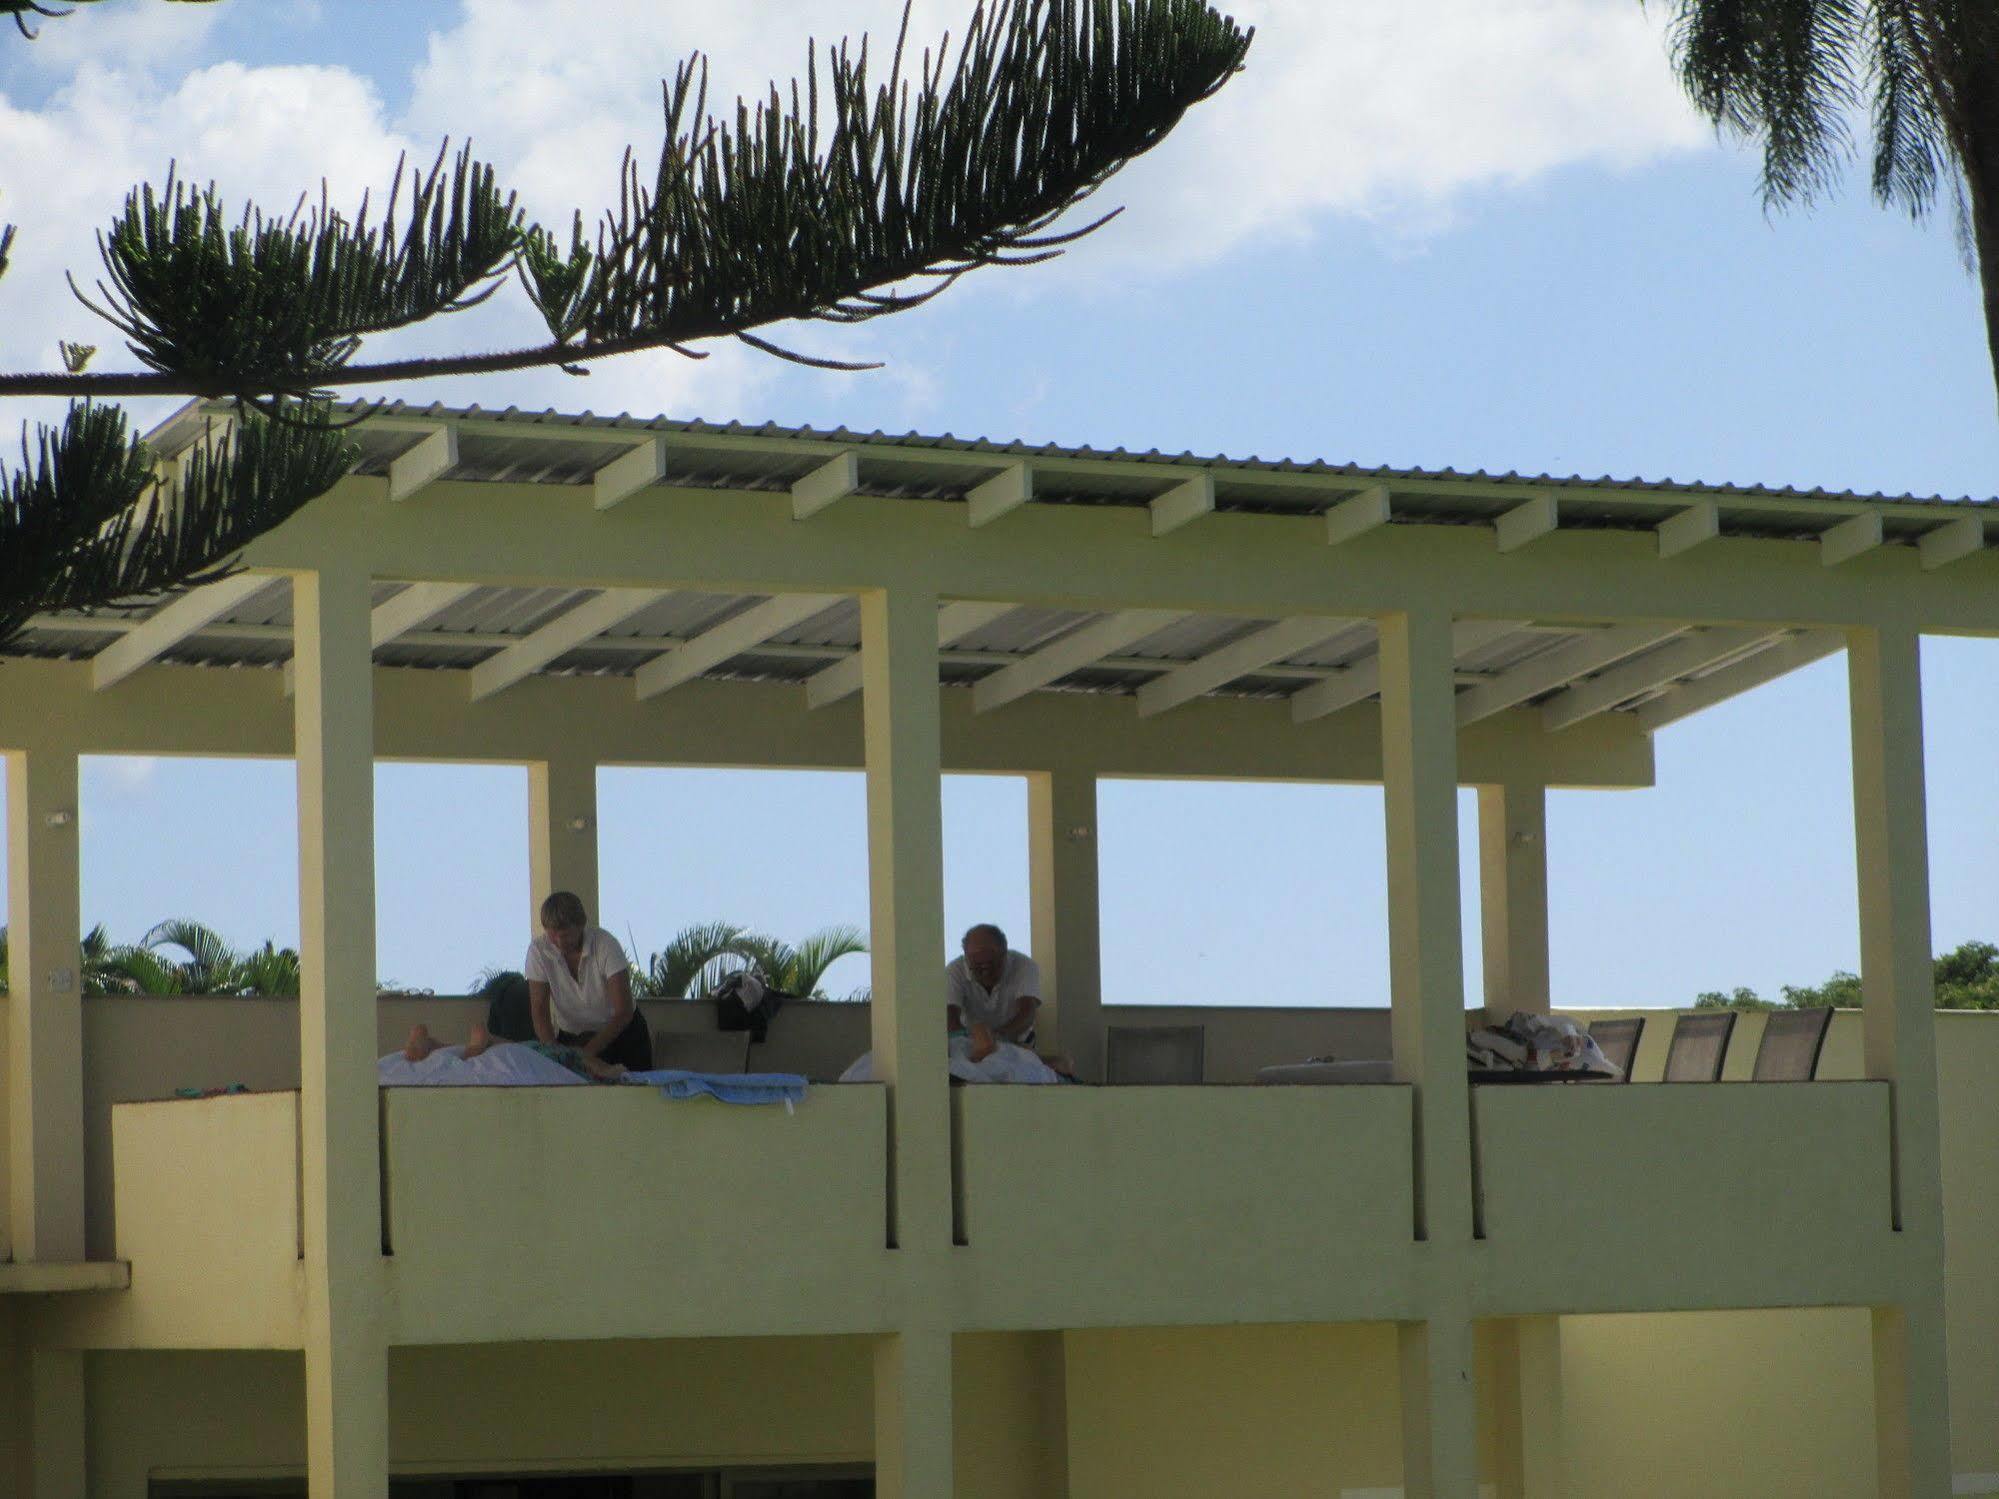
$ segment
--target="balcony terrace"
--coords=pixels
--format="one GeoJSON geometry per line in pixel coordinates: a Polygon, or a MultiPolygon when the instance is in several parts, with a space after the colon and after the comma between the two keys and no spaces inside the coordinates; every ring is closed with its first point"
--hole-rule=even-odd
{"type": "MultiPolygon", "coordinates": [[[[1602,1481],[1602,1462],[1565,1440],[1564,1394],[1596,1415],[1646,1377],[1644,1318],[1749,1317],[1743,1347],[1780,1325],[1842,1370],[1840,1491],[1925,1496],[1999,1469],[1990,1343],[1945,1336],[1949,1319],[1999,1327],[1982,1184],[1999,1037],[1972,1016],[1939,1048],[1929,986],[1918,631],[1999,634],[1985,512],[1932,503],[1188,461],[818,433],[393,409],[368,419],[356,475],[261,544],[243,574],[121,622],[51,617],[5,665],[12,934],[7,1245],[33,1293],[5,1299],[37,1495],[305,1471],[317,1494],[379,1494],[391,1472],[473,1471],[425,1421],[439,1386],[490,1393],[479,1462],[871,1463],[884,1494],[1144,1492],[1149,1450],[1180,1450],[1174,1419],[1196,1370],[1228,1369],[1240,1392],[1181,1418],[1277,1489],[1297,1486],[1289,1437],[1246,1451],[1228,1431],[1266,1431],[1290,1364],[1305,1372],[1314,1420],[1349,1387],[1369,1433],[1346,1450],[1341,1491],[1510,1496],[1602,1481]],[[373,764],[380,758],[525,764],[533,884],[596,901],[596,771],[602,765],[862,767],[866,773],[875,1001],[786,1011],[766,1062],[825,1077],[872,1047],[878,1084],[813,1087],[795,1114],[667,1102],[641,1089],[378,1090],[367,1068],[410,1018],[407,1004],[374,1004],[373,764]],[[1842,648],[1847,653],[1865,1009],[1840,1019],[1817,1082],[1499,1088],[1467,1085],[1456,805],[1459,786],[1477,787],[1486,1008],[1548,1009],[1547,787],[1629,788],[1651,783],[1650,733],[1842,648]],[[1098,955],[1097,788],[1100,778],[1174,777],[1379,783],[1384,788],[1392,999],[1387,1011],[1148,1012],[1107,1007],[1098,955]],[[92,753],[237,754],[297,760],[304,995],[297,1005],[228,1000],[79,1000],[76,764],[92,753]],[[1034,946],[1050,990],[1044,1035],[1073,1054],[1085,1084],[1054,1088],[948,1088],[935,992],[943,938],[940,776],[969,769],[1027,777],[1034,946]],[[1207,1086],[1101,1087],[1110,1024],[1199,1021],[1207,1086]],[[1346,1087],[1250,1087],[1258,1067],[1324,1053],[1382,1059],[1387,1080],[1346,1087]],[[670,1385],[698,1418],[636,1437],[626,1382],[670,1385]],[[539,1357],[589,1386],[541,1417],[517,1387],[539,1357]],[[203,1427],[183,1380],[212,1377],[251,1428],[203,1427]],[[761,1435],[747,1389],[783,1389],[801,1421],[761,1435]],[[157,1101],[188,1082],[245,1081],[249,1096],[157,1101]]],[[[699,1007],[655,1008],[670,1062],[699,1007]]],[[[155,435],[168,461],[199,438],[192,410],[155,435]]]]}

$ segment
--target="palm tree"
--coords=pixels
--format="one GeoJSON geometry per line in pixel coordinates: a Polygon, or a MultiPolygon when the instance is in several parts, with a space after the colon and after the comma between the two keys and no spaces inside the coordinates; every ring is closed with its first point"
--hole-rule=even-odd
{"type": "MultiPolygon", "coordinates": [[[[765,980],[784,993],[817,1000],[830,999],[821,986],[826,971],[841,957],[868,952],[866,937],[857,927],[845,925],[826,928],[807,936],[795,947],[780,940],[761,937],[754,939],[751,964],[765,980]]],[[[867,996],[862,990],[845,997],[858,1000],[867,996]]]]}
{"type": "Polygon", "coordinates": [[[1809,206],[1833,185],[1852,149],[1850,122],[1863,111],[1870,116],[1872,187],[1876,201],[1921,219],[1945,193],[1958,207],[1962,236],[1980,278],[1995,384],[1999,384],[1999,7],[1990,0],[1663,0],[1671,9],[1671,58],[1692,103],[1722,130],[1763,143],[1762,188],[1766,206],[1794,203],[1809,206]]]}

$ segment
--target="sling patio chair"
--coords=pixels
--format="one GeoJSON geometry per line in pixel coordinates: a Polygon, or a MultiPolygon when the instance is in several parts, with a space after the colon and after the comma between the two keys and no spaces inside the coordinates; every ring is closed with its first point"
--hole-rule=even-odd
{"type": "Polygon", "coordinates": [[[1713,1082],[1719,1080],[1737,1015],[1733,1010],[1677,1016],[1662,1077],[1665,1082],[1713,1082]]]}
{"type": "Polygon", "coordinates": [[[1645,1026],[1645,1018],[1641,1016],[1621,1019],[1600,1019],[1591,1023],[1588,1032],[1608,1061],[1620,1070],[1622,1081],[1629,1081],[1632,1067],[1645,1026]]]}
{"type": "Polygon", "coordinates": [[[1753,1079],[1757,1081],[1811,1081],[1815,1075],[1833,1013],[1830,1008],[1775,1011],[1768,1015],[1754,1064],[1753,1079]]]}

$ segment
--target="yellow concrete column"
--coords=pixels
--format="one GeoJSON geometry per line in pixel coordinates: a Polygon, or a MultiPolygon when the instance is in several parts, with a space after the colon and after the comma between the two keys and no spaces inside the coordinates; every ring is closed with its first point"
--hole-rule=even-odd
{"type": "Polygon", "coordinates": [[[1550,1003],[1545,787],[1524,783],[1478,787],[1479,843],[1484,996],[1486,1007],[1496,1012],[1523,1011],[1546,1014],[1550,1003]]]}
{"type": "Polygon", "coordinates": [[[1041,969],[1047,998],[1058,1007],[1056,1033],[1041,1032],[1042,1046],[1056,1045],[1071,1056],[1082,1078],[1101,1078],[1103,1044],[1096,776],[1087,770],[1060,770],[1029,775],[1030,876],[1034,955],[1041,969]]]}
{"type": "Polygon", "coordinates": [[[1567,1494],[1566,1434],[1559,1317],[1531,1316],[1498,1320],[1491,1324],[1496,1384],[1487,1407],[1488,1418],[1497,1422],[1497,1490],[1499,1499],[1563,1499],[1567,1494]]]}
{"type": "Polygon", "coordinates": [[[1890,1083],[1893,1215],[1909,1256],[1911,1289],[1906,1302],[1874,1310],[1873,1331],[1879,1493],[1892,1499],[1949,1494],[1952,1485],[1944,1323],[1941,1188],[1920,675],[1920,635],[1910,627],[1850,631],[1848,652],[1863,994],[1864,1055],[1867,1075],[1890,1083]]]}
{"type": "Polygon", "coordinates": [[[29,1499],[73,1499],[88,1492],[86,1465],[84,1355],[80,1349],[40,1349],[31,1354],[29,1370],[29,1499]]]}
{"type": "Polygon", "coordinates": [[[23,1261],[81,1261],[85,1256],[78,821],[78,758],[72,750],[35,748],[6,755],[9,865],[9,969],[8,1040],[9,1220],[6,1233],[13,1257],[23,1261]]]}
{"type": "Polygon", "coordinates": [[[1464,1052],[1464,1004],[1458,864],[1456,728],[1452,620],[1445,611],[1388,615],[1380,620],[1382,735],[1387,843],[1393,1046],[1396,1078],[1412,1086],[1416,1120],[1416,1238],[1425,1241],[1434,1301],[1426,1320],[1404,1324],[1400,1331],[1406,1493],[1413,1499],[1474,1499],[1477,1475],[1476,1408],[1472,1372],[1472,1333],[1463,1281],[1473,1233],[1468,1094],[1464,1052]]]}
{"type": "Polygon", "coordinates": [[[309,1484],[314,1499],[383,1499],[388,1490],[387,1356],[382,1314],[382,1242],[378,1091],[375,1084],[374,772],[369,578],[356,568],[294,576],[295,694],[301,906],[301,1162],[305,1288],[306,1429],[309,1484]]]}
{"type": "Polygon", "coordinates": [[[599,865],[596,763],[586,755],[567,754],[529,765],[530,892],[530,931],[539,933],[539,905],[552,890],[568,890],[580,896],[592,919],[601,924],[602,914],[599,904],[599,865]]]}
{"type": "Polygon", "coordinates": [[[931,594],[875,591],[860,597],[870,887],[874,1075],[889,1088],[889,1241],[897,1264],[901,1329],[877,1342],[875,1377],[877,1492],[887,1499],[930,1499],[952,1492],[952,1369],[947,1277],[952,1238],[951,1128],[945,1050],[940,727],[937,664],[937,599],[931,594]]]}

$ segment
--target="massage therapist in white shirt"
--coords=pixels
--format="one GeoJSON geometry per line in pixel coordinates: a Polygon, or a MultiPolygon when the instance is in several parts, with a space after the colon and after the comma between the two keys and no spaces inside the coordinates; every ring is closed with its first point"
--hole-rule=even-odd
{"type": "Polygon", "coordinates": [[[955,1032],[977,1025],[987,1025],[998,1038],[1031,1048],[1034,1040],[1036,1013],[1040,1005],[1042,981],[1038,966],[1030,956],[1010,949],[1005,933],[995,924],[983,923],[971,927],[962,938],[963,955],[947,967],[949,1029],[955,1032]]]}
{"type": "Polygon", "coordinates": [[[627,957],[614,935],[590,924],[582,900],[569,891],[549,894],[539,911],[543,934],[531,941],[524,967],[535,1037],[545,1044],[575,1046],[588,1056],[639,1072],[654,1065],[649,1030],[633,999],[627,957]]]}

